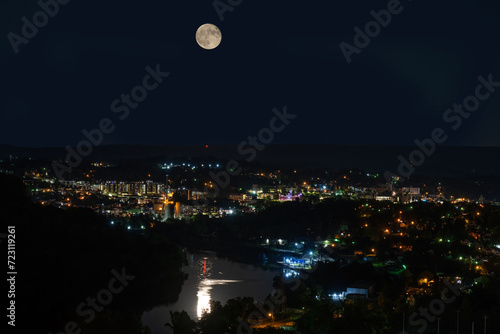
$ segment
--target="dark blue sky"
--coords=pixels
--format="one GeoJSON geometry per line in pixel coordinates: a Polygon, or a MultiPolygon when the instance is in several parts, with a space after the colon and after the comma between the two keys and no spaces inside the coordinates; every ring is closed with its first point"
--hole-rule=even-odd
{"type": "Polygon", "coordinates": [[[500,88],[454,131],[443,120],[444,111],[474,93],[480,75],[500,81],[500,7],[495,0],[401,1],[402,11],[392,16],[391,22],[348,64],[339,47],[340,42],[353,43],[355,25],[362,29],[373,18],[369,11],[386,9],[389,1],[243,1],[221,21],[210,0],[180,1],[72,1],[59,7],[59,12],[15,53],[7,35],[11,32],[21,35],[23,15],[31,21],[40,7],[34,0],[24,4],[11,0],[0,3],[0,83],[0,143],[19,146],[73,146],[83,139],[82,130],[96,128],[102,118],[111,118],[116,130],[104,136],[104,143],[151,144],[207,144],[238,143],[268,125],[273,109],[287,106],[289,112],[298,115],[283,132],[276,135],[275,143],[389,144],[394,145],[412,145],[413,140],[427,138],[435,127],[443,127],[449,135],[446,145],[500,146],[500,88]],[[147,73],[144,67],[157,65],[170,74],[126,119],[120,120],[110,107],[113,101],[139,84],[147,73]],[[215,24],[222,30],[222,45],[208,52],[197,45],[194,36],[199,25],[207,22],[215,24]]]}

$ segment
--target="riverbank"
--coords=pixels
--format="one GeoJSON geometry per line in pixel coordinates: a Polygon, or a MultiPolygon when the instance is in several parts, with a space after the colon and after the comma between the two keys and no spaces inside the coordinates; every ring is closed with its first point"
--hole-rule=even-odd
{"type": "Polygon", "coordinates": [[[187,240],[178,241],[179,245],[186,248],[191,252],[204,251],[210,251],[216,253],[218,257],[227,259],[234,262],[249,264],[265,269],[281,269],[282,265],[278,264],[279,261],[283,261],[283,257],[296,255],[294,252],[288,251],[270,249],[269,247],[264,247],[258,244],[250,242],[235,241],[231,241],[213,237],[192,237],[187,240]]]}

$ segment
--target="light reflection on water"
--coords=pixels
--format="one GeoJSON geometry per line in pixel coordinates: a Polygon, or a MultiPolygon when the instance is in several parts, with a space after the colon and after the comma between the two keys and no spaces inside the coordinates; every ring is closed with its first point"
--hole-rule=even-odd
{"type": "MultiPolygon", "coordinates": [[[[242,280],[214,279],[210,277],[220,276],[224,273],[220,272],[213,272],[213,260],[209,258],[205,257],[203,259],[199,259],[196,263],[195,268],[200,272],[199,276],[200,280],[197,285],[197,316],[199,320],[202,316],[204,311],[210,313],[210,302],[212,299],[212,290],[214,286],[219,285],[226,285],[231,283],[235,283],[242,282],[242,280]]],[[[194,265],[194,258],[195,257],[191,256],[191,261],[194,265]]]]}
{"type": "Polygon", "coordinates": [[[226,285],[229,283],[235,283],[242,282],[242,280],[219,280],[205,279],[200,281],[198,285],[197,300],[197,315],[199,320],[202,316],[204,311],[210,312],[211,291],[214,285],[226,285]]]}
{"type": "Polygon", "coordinates": [[[202,316],[204,310],[210,311],[210,301],[215,300],[224,305],[229,299],[239,297],[252,297],[256,300],[263,300],[272,289],[272,280],[275,275],[279,274],[279,270],[265,270],[249,265],[218,258],[214,253],[206,252],[199,252],[192,254],[186,252],[188,263],[182,270],[189,275],[183,286],[178,300],[172,304],[160,306],[144,313],[142,318],[143,324],[150,327],[153,334],[172,334],[171,328],[165,326],[165,323],[170,322],[170,311],[180,311],[185,310],[194,321],[202,316]],[[204,273],[204,260],[207,256],[206,271],[204,273]]]}

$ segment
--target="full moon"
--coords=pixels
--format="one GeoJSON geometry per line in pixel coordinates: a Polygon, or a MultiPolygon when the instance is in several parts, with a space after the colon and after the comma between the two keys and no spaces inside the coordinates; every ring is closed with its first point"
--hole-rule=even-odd
{"type": "Polygon", "coordinates": [[[205,49],[210,50],[215,48],[221,43],[222,37],[221,32],[218,27],[212,24],[207,23],[202,25],[197,29],[196,34],[196,40],[199,46],[205,49]]]}

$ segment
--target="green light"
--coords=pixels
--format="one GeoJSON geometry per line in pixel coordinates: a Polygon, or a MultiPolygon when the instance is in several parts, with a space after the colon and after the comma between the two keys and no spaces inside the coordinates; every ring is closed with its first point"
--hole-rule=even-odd
{"type": "Polygon", "coordinates": [[[406,269],[406,267],[403,263],[403,268],[406,269]]]}

